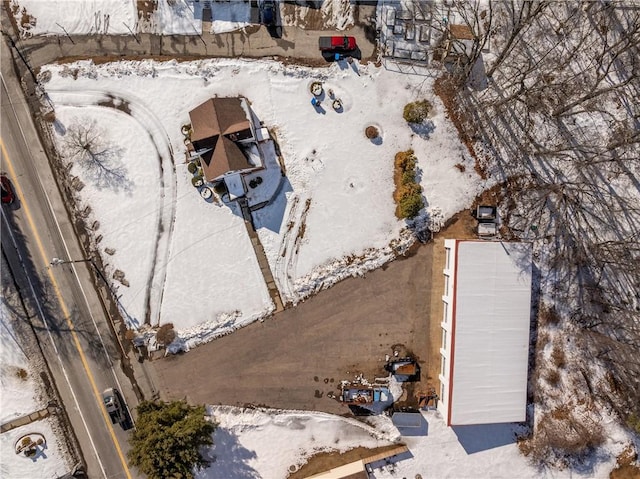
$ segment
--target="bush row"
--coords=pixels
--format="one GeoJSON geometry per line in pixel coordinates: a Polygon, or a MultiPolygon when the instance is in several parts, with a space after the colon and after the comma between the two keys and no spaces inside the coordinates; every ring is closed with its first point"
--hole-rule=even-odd
{"type": "Polygon", "coordinates": [[[396,216],[401,219],[406,218],[410,219],[416,217],[424,205],[422,195],[422,188],[416,181],[416,158],[412,149],[396,154],[394,162],[394,176],[395,190],[393,195],[396,206],[396,216]]]}

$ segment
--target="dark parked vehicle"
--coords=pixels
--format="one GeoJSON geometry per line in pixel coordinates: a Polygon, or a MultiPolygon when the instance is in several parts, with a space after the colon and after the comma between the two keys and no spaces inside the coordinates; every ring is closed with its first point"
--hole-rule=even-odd
{"type": "Polygon", "coordinates": [[[113,388],[109,388],[102,392],[103,401],[105,408],[109,415],[113,424],[117,422],[121,422],[124,416],[123,411],[122,403],[119,392],[113,388]]]}
{"type": "Polygon", "coordinates": [[[271,26],[275,25],[276,19],[276,4],[274,0],[263,0],[260,6],[260,13],[261,23],[267,26],[271,26]]]}
{"type": "Polygon", "coordinates": [[[103,401],[105,408],[109,415],[113,424],[119,423],[124,430],[130,429],[133,425],[131,418],[120,393],[116,388],[109,388],[104,390],[102,394],[103,401]]]}
{"type": "Polygon", "coordinates": [[[0,178],[1,196],[1,202],[4,204],[12,204],[15,198],[15,194],[12,186],[10,181],[7,176],[1,174],[0,178]]]}

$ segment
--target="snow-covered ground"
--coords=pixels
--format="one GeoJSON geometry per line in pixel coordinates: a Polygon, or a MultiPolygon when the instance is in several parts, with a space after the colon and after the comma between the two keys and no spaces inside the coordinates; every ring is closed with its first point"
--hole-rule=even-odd
{"type": "MultiPolygon", "coordinates": [[[[130,35],[134,33],[153,33],[165,35],[200,35],[206,27],[210,33],[224,33],[243,29],[259,21],[258,9],[245,0],[211,0],[211,22],[204,23],[205,1],[185,0],[158,0],[153,11],[139,11],[135,0],[11,0],[11,10],[23,36],[44,35],[130,35]]],[[[289,14],[284,12],[282,3],[276,6],[282,11],[277,17],[283,26],[306,26],[310,18],[319,17],[313,23],[321,22],[328,28],[343,30],[354,24],[353,7],[349,0],[326,0],[318,10],[302,5],[288,5],[289,14]]]]}
{"type": "Polygon", "coordinates": [[[41,398],[38,384],[33,378],[26,354],[20,345],[11,326],[10,313],[4,301],[1,301],[0,308],[0,356],[0,423],[6,423],[16,418],[36,411],[43,407],[44,402],[41,398]]]}
{"type": "MultiPolygon", "coordinates": [[[[158,0],[156,10],[147,18],[143,18],[139,11],[135,0],[11,0],[11,10],[24,36],[41,35],[89,35],[93,34],[128,35],[138,31],[168,35],[196,35],[202,33],[203,23],[203,3],[186,0],[158,0]]],[[[212,11],[211,33],[220,33],[241,29],[251,24],[250,3],[243,1],[212,1],[212,11]]]]}
{"type": "Polygon", "coordinates": [[[255,212],[254,220],[282,298],[293,303],[347,276],[359,274],[383,264],[414,240],[403,222],[396,220],[392,198],[394,153],[411,148],[416,152],[428,213],[436,220],[448,217],[465,206],[483,187],[439,102],[430,92],[431,78],[400,75],[374,66],[343,63],[320,69],[282,65],[272,61],[221,59],[186,63],[142,61],[94,65],[91,61],[42,67],[44,88],[57,116],[52,131],[63,155],[69,156],[65,144],[77,124],[92,124],[115,166],[123,169],[125,180],[106,186],[75,161],[70,171],[86,185],[79,193],[79,211],[90,205],[87,224],[93,226],[109,279],[117,269],[124,272],[128,287],[113,280],[123,310],[133,327],[149,320],[152,324],[172,322],[190,346],[269,314],[273,307],[241,217],[234,207],[204,201],[193,188],[186,168],[181,125],[189,123],[188,111],[212,96],[246,96],[259,120],[277,135],[287,177],[270,205],[255,212]],[[432,100],[436,111],[423,130],[414,132],[401,117],[404,104],[423,97],[432,100]],[[334,111],[327,97],[319,111],[310,105],[310,83],[322,80],[326,96],[330,88],[343,103],[343,112],[334,111]],[[364,136],[364,127],[374,124],[382,131],[382,140],[375,144],[364,136]],[[458,163],[467,164],[466,174],[453,167],[458,163]]]}
{"type": "Polygon", "coordinates": [[[35,478],[52,479],[62,477],[70,471],[71,467],[67,462],[65,449],[57,438],[58,433],[54,425],[53,419],[45,419],[0,434],[0,477],[14,479],[31,479],[35,478]],[[41,450],[33,457],[29,458],[22,454],[16,455],[14,446],[21,437],[35,433],[44,436],[46,441],[41,450]]]}
{"type": "Polygon", "coordinates": [[[135,29],[137,14],[135,1],[128,0],[11,0],[11,9],[23,35],[50,35],[104,34],[115,35],[129,34],[135,29]]]}
{"type": "Polygon", "coordinates": [[[219,426],[214,435],[214,445],[206,454],[216,461],[196,476],[200,479],[224,477],[228,479],[250,478],[274,479],[286,477],[288,473],[297,470],[315,453],[334,451],[344,452],[358,446],[373,448],[400,442],[408,446],[410,454],[387,466],[383,461],[373,463],[374,471],[371,477],[381,479],[425,477],[448,478],[474,478],[479,477],[516,478],[606,478],[615,464],[615,458],[629,438],[612,423],[606,424],[610,435],[606,445],[599,453],[599,460],[593,464],[585,463],[583,470],[541,470],[529,464],[526,458],[520,454],[514,438],[520,430],[512,424],[467,427],[454,429],[446,427],[438,411],[422,411],[424,423],[421,429],[423,436],[402,436],[387,416],[367,418],[376,425],[372,427],[355,420],[319,413],[212,407],[210,413],[219,426]]]}
{"type": "MultiPolygon", "coordinates": [[[[0,434],[0,477],[13,479],[50,478],[60,477],[69,472],[70,468],[66,451],[58,437],[56,426],[56,418],[50,417],[11,430],[0,434]],[[15,451],[15,444],[22,436],[34,433],[44,435],[46,442],[44,449],[30,459],[23,454],[17,455],[15,451]]],[[[46,407],[47,400],[42,393],[41,386],[31,367],[27,356],[12,326],[10,307],[4,297],[0,299],[0,423],[5,424],[17,418],[37,411],[46,407]]]]}

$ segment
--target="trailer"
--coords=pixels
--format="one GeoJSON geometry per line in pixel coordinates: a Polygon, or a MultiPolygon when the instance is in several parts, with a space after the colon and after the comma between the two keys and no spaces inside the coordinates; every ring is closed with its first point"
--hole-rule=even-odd
{"type": "Polygon", "coordinates": [[[385,402],[392,398],[391,394],[388,388],[384,387],[380,387],[368,386],[360,384],[352,384],[343,384],[340,399],[344,404],[351,405],[364,405],[379,402],[385,402]]]}

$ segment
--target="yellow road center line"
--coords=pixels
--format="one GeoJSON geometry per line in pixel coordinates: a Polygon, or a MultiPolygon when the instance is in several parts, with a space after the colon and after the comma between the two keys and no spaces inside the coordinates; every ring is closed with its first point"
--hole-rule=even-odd
{"type": "Polygon", "coordinates": [[[51,269],[49,260],[44,248],[40,237],[37,232],[29,206],[25,199],[21,188],[18,182],[16,173],[5,147],[4,141],[0,138],[0,148],[5,159],[10,176],[14,186],[16,195],[19,199],[24,210],[25,215],[36,241],[36,246],[45,265],[48,275],[57,297],[67,325],[71,333],[75,347],[79,354],[84,369],[87,375],[95,397],[98,403],[112,440],[128,479],[132,479],[126,460],[117,439],[112,425],[111,420],[102,404],[101,394],[97,387],[95,380],[89,366],[85,355],[80,344],[79,339],[65,302],[62,297],[58,284],[51,269]]]}

